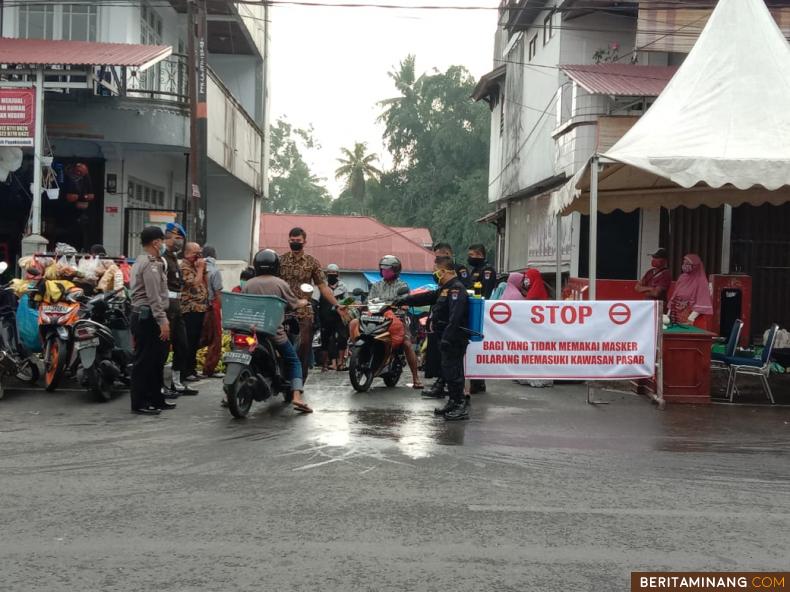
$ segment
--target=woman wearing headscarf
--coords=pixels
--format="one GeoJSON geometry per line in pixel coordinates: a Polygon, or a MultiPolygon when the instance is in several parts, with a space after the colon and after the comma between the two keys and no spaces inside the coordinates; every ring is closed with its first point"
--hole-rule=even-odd
{"type": "Polygon", "coordinates": [[[687,254],[684,258],[682,264],[682,272],[676,283],[673,294],[668,304],[669,315],[672,322],[682,324],[688,324],[703,328],[707,328],[708,318],[713,312],[712,302],[708,282],[703,263],[699,256],[695,254],[687,254]]]}
{"type": "Polygon", "coordinates": [[[516,272],[509,274],[506,284],[500,298],[502,300],[547,300],[549,297],[541,274],[539,270],[534,268],[529,268],[522,272],[516,272]]]}

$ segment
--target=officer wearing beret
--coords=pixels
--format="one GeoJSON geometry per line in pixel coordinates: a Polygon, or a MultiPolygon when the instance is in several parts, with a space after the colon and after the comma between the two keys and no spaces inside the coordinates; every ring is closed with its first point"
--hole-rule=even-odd
{"type": "Polygon", "coordinates": [[[169,388],[165,388],[166,398],[176,398],[182,395],[197,395],[198,391],[187,387],[181,383],[181,379],[190,370],[188,361],[189,357],[189,348],[186,329],[181,309],[181,294],[184,283],[176,253],[183,252],[186,235],[186,231],[180,223],[167,223],[165,231],[165,242],[166,250],[164,256],[166,267],[168,294],[169,301],[167,314],[170,325],[170,344],[173,350],[172,371],[172,380],[169,388]]]}

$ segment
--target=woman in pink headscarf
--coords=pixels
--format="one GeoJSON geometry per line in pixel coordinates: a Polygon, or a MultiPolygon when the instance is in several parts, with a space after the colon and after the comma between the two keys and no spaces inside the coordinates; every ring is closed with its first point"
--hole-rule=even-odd
{"type": "Polygon", "coordinates": [[[669,316],[673,323],[690,324],[702,328],[707,328],[708,319],[713,312],[712,302],[708,282],[703,263],[699,256],[695,254],[687,254],[684,258],[682,264],[682,273],[677,281],[671,298],[668,304],[669,316]]]}
{"type": "Polygon", "coordinates": [[[524,273],[518,272],[509,274],[506,287],[501,296],[501,300],[544,300],[548,299],[548,294],[546,288],[539,270],[534,268],[527,268],[524,273]]]}

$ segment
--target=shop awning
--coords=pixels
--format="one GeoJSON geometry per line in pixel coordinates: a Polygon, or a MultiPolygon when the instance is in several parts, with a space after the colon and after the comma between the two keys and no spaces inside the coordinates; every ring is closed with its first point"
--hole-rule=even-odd
{"type": "Polygon", "coordinates": [[[614,96],[654,97],[660,95],[678,69],[676,66],[651,66],[632,64],[610,63],[586,65],[561,65],[560,69],[586,91],[591,94],[614,96]]]}
{"type": "Polygon", "coordinates": [[[172,47],[161,45],[149,45],[50,40],[0,38],[0,64],[7,64],[37,66],[124,66],[144,70],[172,55],[172,47]]]}
{"type": "MultiPolygon", "coordinates": [[[[687,207],[790,202],[790,112],[786,105],[790,90],[790,47],[762,0],[720,0],[700,37],[686,60],[650,109],[612,148],[601,156],[602,168],[598,187],[599,211],[608,212],[618,209],[630,211],[640,207],[687,207]]],[[[581,170],[554,196],[551,211],[565,214],[574,211],[589,212],[589,168],[581,170]]]]}

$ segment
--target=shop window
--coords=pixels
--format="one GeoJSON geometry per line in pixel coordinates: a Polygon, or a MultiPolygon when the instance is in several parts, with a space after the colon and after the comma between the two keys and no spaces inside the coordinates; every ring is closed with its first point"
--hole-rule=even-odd
{"type": "Polygon", "coordinates": [[[535,56],[537,52],[537,35],[534,35],[529,42],[528,49],[528,61],[531,61],[535,56]]]}

